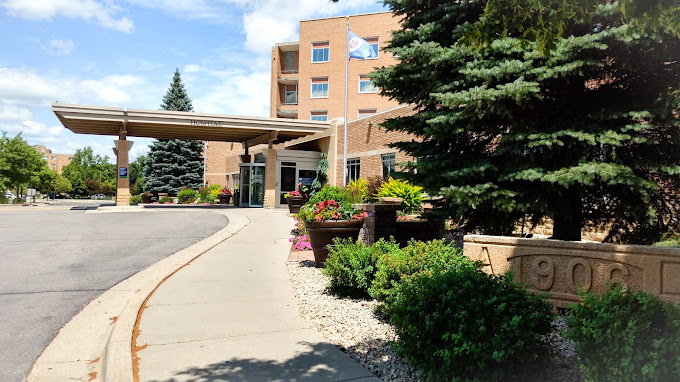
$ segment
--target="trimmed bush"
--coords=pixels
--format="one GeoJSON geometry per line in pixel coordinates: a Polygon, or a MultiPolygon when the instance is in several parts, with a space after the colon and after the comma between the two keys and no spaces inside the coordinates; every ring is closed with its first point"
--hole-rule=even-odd
{"type": "Polygon", "coordinates": [[[214,199],[218,198],[220,193],[221,193],[222,188],[220,185],[216,184],[210,184],[208,188],[211,196],[214,199]]]}
{"type": "Polygon", "coordinates": [[[160,198],[158,202],[159,204],[172,203],[173,201],[173,199],[167,196],[163,196],[165,197],[160,198]]]}
{"type": "Polygon", "coordinates": [[[189,189],[184,189],[179,191],[177,195],[179,205],[180,204],[189,204],[193,202],[197,199],[198,195],[196,191],[189,189]]]}
{"type": "Polygon", "coordinates": [[[428,242],[424,242],[411,240],[408,245],[400,251],[396,251],[380,258],[377,263],[377,270],[374,281],[369,290],[370,295],[380,301],[385,302],[393,293],[393,289],[406,277],[422,271],[433,271],[455,269],[462,267],[468,267],[474,269],[481,269],[481,263],[473,262],[463,255],[461,248],[455,248],[452,244],[448,244],[443,240],[435,240],[428,242]]]}
{"type": "Polygon", "coordinates": [[[142,203],[142,199],[141,195],[130,196],[130,204],[138,204],[142,203]]]}
{"type": "Polygon", "coordinates": [[[537,370],[532,368],[550,354],[546,336],[551,330],[552,306],[539,297],[533,295],[504,277],[492,276],[470,266],[463,266],[454,270],[430,272],[426,271],[412,275],[396,286],[394,296],[386,302],[390,314],[389,318],[398,336],[395,349],[412,365],[417,368],[425,381],[515,381],[530,380],[537,370]]]}
{"type": "Polygon", "coordinates": [[[602,296],[586,293],[582,294],[584,301],[582,305],[572,305],[565,318],[569,328],[565,335],[573,341],[576,352],[580,359],[580,366],[588,380],[610,382],[680,381],[680,307],[664,302],[657,297],[648,293],[627,291],[620,286],[616,286],[606,291],[602,296]]]}
{"type": "Polygon", "coordinates": [[[372,246],[368,246],[361,240],[354,241],[350,239],[344,240],[336,239],[330,248],[326,266],[321,272],[330,277],[330,290],[339,296],[357,298],[370,298],[368,291],[374,279],[376,270],[376,263],[381,256],[399,251],[399,246],[394,240],[388,241],[381,239],[372,246]]]}
{"type": "Polygon", "coordinates": [[[389,197],[402,198],[401,209],[405,214],[418,213],[422,211],[422,187],[412,185],[407,181],[405,180],[389,178],[389,180],[383,183],[380,187],[377,194],[378,197],[389,197]]]}

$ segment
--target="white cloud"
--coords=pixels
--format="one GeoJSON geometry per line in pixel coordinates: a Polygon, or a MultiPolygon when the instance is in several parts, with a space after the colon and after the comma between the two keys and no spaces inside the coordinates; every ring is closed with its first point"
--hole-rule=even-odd
{"type": "Polygon", "coordinates": [[[269,84],[270,78],[268,72],[251,72],[245,69],[229,68],[222,70],[211,69],[197,65],[188,65],[183,71],[188,74],[184,77],[187,87],[203,89],[202,94],[193,99],[194,110],[198,112],[250,116],[269,116],[269,84]]]}
{"type": "Polygon", "coordinates": [[[258,0],[247,2],[248,6],[243,21],[244,30],[246,34],[246,47],[252,51],[268,55],[271,51],[271,46],[278,42],[294,41],[298,39],[299,20],[326,17],[343,12],[355,13],[359,10],[376,5],[376,0],[344,0],[335,4],[328,2],[321,2],[317,0],[301,0],[297,1],[277,0],[258,0]]]}
{"type": "Polygon", "coordinates": [[[103,3],[92,0],[5,0],[0,2],[0,7],[4,7],[9,15],[22,18],[38,20],[51,19],[60,16],[75,19],[80,19],[95,22],[103,27],[112,29],[126,33],[130,33],[134,30],[134,25],[132,21],[126,17],[117,18],[113,15],[119,10],[112,2],[108,1],[103,3]]]}
{"type": "Polygon", "coordinates": [[[141,107],[147,107],[157,103],[158,94],[162,94],[162,86],[155,86],[143,77],[135,75],[110,75],[101,78],[78,80],[53,76],[47,77],[42,76],[30,70],[22,68],[0,68],[0,100],[7,104],[30,106],[47,106],[54,101],[113,106],[135,101],[141,107]]]}
{"type": "Polygon", "coordinates": [[[73,49],[75,45],[73,41],[68,40],[52,39],[47,46],[41,46],[44,51],[49,54],[55,54],[64,56],[70,54],[73,49]]]}
{"type": "Polygon", "coordinates": [[[32,114],[29,109],[9,104],[3,101],[0,105],[0,121],[16,121],[29,120],[32,118],[32,114]]]}

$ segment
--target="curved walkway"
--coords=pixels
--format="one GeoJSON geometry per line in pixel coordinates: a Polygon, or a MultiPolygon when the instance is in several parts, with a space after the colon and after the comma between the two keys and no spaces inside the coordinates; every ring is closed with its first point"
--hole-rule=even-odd
{"type": "Polygon", "coordinates": [[[237,212],[247,217],[250,224],[185,267],[162,283],[149,299],[140,315],[138,326],[139,332],[134,344],[138,364],[137,377],[142,381],[228,380],[233,381],[380,381],[369,372],[325,340],[300,317],[285,265],[290,250],[289,235],[294,221],[281,210],[242,209],[237,212]]]}

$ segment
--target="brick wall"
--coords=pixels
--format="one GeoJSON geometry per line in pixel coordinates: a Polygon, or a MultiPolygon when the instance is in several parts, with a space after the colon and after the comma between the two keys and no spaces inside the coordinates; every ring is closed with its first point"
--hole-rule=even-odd
{"type": "MultiPolygon", "coordinates": [[[[408,141],[416,138],[406,133],[392,131],[388,132],[379,124],[388,119],[411,115],[414,111],[412,106],[405,105],[372,116],[349,122],[348,127],[348,159],[360,159],[360,178],[367,178],[373,176],[382,176],[382,154],[395,153],[395,163],[415,160],[414,158],[386,146],[390,143],[400,141],[408,141]]],[[[342,184],[343,164],[342,156],[344,140],[344,127],[340,125],[337,132],[338,146],[338,159],[336,165],[338,177],[338,184],[342,184]]]]}

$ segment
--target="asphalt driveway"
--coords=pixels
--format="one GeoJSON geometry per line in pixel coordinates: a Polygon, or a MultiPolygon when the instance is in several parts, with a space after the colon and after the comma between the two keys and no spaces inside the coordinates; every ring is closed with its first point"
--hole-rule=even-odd
{"type": "Polygon", "coordinates": [[[227,224],[226,216],[205,210],[158,210],[139,212],[93,214],[61,207],[27,207],[23,208],[0,208],[0,381],[12,382],[24,381],[34,361],[55,336],[59,329],[92,300],[116,284],[161,259],[195,243],[217,231],[227,224]]]}

